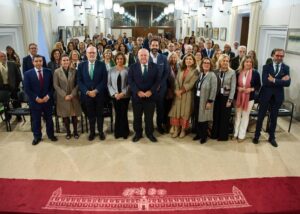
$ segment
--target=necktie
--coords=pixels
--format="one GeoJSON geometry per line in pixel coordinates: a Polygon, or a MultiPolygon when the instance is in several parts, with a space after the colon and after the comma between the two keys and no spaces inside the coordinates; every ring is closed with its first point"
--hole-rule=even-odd
{"type": "Polygon", "coordinates": [[[277,62],[276,65],[275,75],[277,75],[279,71],[279,64],[277,62]]]}
{"type": "Polygon", "coordinates": [[[148,65],[144,64],[144,68],[143,77],[146,78],[147,76],[148,71],[147,66],[148,65]]]}
{"type": "Polygon", "coordinates": [[[94,64],[90,64],[90,68],[89,73],[91,79],[93,79],[94,75],[94,64]]]}
{"type": "Polygon", "coordinates": [[[122,83],[121,74],[119,74],[117,79],[117,83],[118,93],[121,93],[122,91],[122,83]]]}
{"type": "Polygon", "coordinates": [[[210,49],[208,49],[208,56],[210,59],[210,49]]]}
{"type": "Polygon", "coordinates": [[[38,70],[38,76],[40,84],[40,88],[43,89],[44,82],[42,74],[42,71],[40,70],[38,70]]]}

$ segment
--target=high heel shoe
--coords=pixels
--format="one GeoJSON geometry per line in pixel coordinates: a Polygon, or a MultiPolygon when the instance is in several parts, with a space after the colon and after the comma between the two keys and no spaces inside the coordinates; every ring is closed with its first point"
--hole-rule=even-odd
{"type": "Polygon", "coordinates": [[[186,135],[186,133],[184,129],[182,129],[180,133],[179,138],[184,138],[186,135]]]}
{"type": "Polygon", "coordinates": [[[179,132],[179,128],[178,127],[174,127],[174,131],[172,135],[173,138],[176,138],[178,136],[179,132]]]}

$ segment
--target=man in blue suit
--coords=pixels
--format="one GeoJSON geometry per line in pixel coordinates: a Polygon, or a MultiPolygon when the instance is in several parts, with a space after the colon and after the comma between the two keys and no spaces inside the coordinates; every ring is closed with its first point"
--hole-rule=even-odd
{"type": "Polygon", "coordinates": [[[157,139],[153,135],[154,128],[153,127],[153,118],[155,107],[155,103],[156,101],[158,88],[160,84],[161,79],[157,65],[152,62],[149,62],[149,53],[147,49],[140,49],[138,53],[138,57],[139,61],[131,65],[129,69],[128,76],[128,82],[131,90],[132,102],[134,121],[134,127],[135,135],[132,140],[133,142],[137,142],[142,136],[143,131],[142,126],[142,116],[144,111],[145,117],[145,128],[146,136],[153,142],[157,142],[157,139]]]}
{"type": "MultiPolygon", "coordinates": [[[[33,61],[33,57],[38,54],[37,53],[38,49],[37,44],[33,43],[30,43],[29,46],[29,55],[27,55],[27,56],[23,58],[22,69],[23,74],[28,70],[32,69],[33,67],[34,69],[33,61]]],[[[45,69],[47,66],[46,61],[44,57],[42,56],[41,56],[43,60],[43,65],[42,65],[45,69]]]]}
{"type": "Polygon", "coordinates": [[[206,39],[206,48],[201,51],[203,59],[205,57],[212,58],[214,53],[214,49],[212,47],[212,40],[208,39],[207,41],[206,39]]]}
{"type": "Polygon", "coordinates": [[[166,126],[167,121],[165,121],[165,114],[168,114],[165,109],[165,100],[167,89],[167,80],[170,73],[170,68],[166,56],[158,53],[159,47],[159,41],[156,39],[152,39],[150,42],[150,57],[149,61],[154,63],[158,66],[161,79],[158,87],[158,91],[156,103],[156,113],[157,117],[156,121],[157,125],[157,129],[160,134],[162,134],[165,132],[164,127],[165,124],[166,126]]]}
{"type": "Polygon", "coordinates": [[[52,74],[51,70],[42,67],[43,65],[43,57],[39,55],[35,55],[33,58],[33,62],[34,68],[29,70],[25,72],[24,77],[24,87],[25,91],[29,98],[29,104],[31,112],[34,139],[31,145],[36,145],[42,140],[41,125],[41,119],[42,115],[46,123],[46,130],[48,138],[52,141],[57,141],[57,139],[54,135],[53,120],[52,121],[53,109],[53,87],[52,74]]]}
{"type": "Polygon", "coordinates": [[[103,113],[104,105],[106,97],[107,89],[107,72],[105,64],[103,62],[96,60],[97,52],[96,47],[90,46],[86,51],[86,55],[88,60],[83,62],[79,64],[77,74],[77,81],[79,88],[81,92],[81,100],[85,103],[90,127],[90,133],[88,139],[90,141],[94,140],[95,136],[95,125],[97,120],[97,126],[100,140],[105,140],[105,136],[103,130],[103,113]]]}
{"type": "Polygon", "coordinates": [[[268,109],[270,112],[269,141],[273,147],[278,147],[277,143],[275,139],[275,132],[277,121],[278,111],[284,100],[284,87],[289,87],[291,82],[289,71],[289,66],[283,63],[284,54],[285,54],[283,49],[275,49],[275,55],[274,53],[273,63],[269,64],[263,66],[262,81],[263,85],[260,92],[260,96],[259,101],[260,101],[260,105],[256,127],[255,136],[252,143],[256,144],[259,143],[259,139],[263,121],[268,109]]]}

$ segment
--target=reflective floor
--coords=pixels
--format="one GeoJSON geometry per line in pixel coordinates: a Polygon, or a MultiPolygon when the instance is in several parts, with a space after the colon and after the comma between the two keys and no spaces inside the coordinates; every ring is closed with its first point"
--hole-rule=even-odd
{"type": "MultiPolygon", "coordinates": [[[[29,122],[22,124],[13,123],[14,132],[6,132],[4,123],[0,122],[0,178],[17,178],[42,179],[96,181],[195,181],[278,176],[300,176],[300,122],[294,121],[292,127],[291,133],[287,133],[288,125],[287,120],[279,119],[279,127],[276,134],[279,147],[274,149],[267,141],[267,134],[263,132],[260,143],[256,146],[250,141],[254,133],[247,133],[247,139],[242,143],[232,140],[225,142],[210,140],[205,144],[201,145],[198,141],[192,141],[193,133],[182,139],[176,138],[171,138],[170,134],[161,135],[155,132],[159,142],[153,144],[146,138],[141,139],[138,143],[131,143],[132,134],[128,140],[115,140],[109,130],[106,131],[106,140],[101,142],[98,137],[92,142],[87,141],[87,134],[82,134],[78,140],[73,139],[66,141],[64,133],[57,134],[59,141],[54,143],[50,141],[44,135],[44,141],[36,146],[31,146],[32,136],[29,126],[29,122]]],[[[109,122],[107,118],[104,125],[109,126],[109,122]]]]}

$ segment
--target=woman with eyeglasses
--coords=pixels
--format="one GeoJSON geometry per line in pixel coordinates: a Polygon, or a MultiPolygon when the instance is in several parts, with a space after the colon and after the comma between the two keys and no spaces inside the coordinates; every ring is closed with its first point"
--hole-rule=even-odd
{"type": "Polygon", "coordinates": [[[200,74],[198,79],[195,85],[194,108],[194,112],[196,124],[196,135],[192,140],[200,140],[201,145],[202,144],[206,143],[208,134],[208,122],[213,120],[213,115],[214,101],[216,96],[217,86],[217,78],[212,70],[213,66],[210,58],[204,57],[200,65],[200,74]]]}

